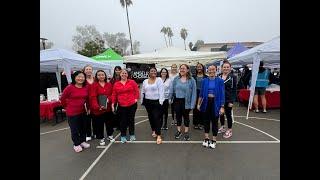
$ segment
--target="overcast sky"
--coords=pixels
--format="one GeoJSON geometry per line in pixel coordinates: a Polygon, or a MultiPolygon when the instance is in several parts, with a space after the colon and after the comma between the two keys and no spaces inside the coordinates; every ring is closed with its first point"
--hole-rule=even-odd
{"type": "MultiPolygon", "coordinates": [[[[174,46],[184,48],[183,41],[180,36],[180,29],[185,27],[188,31],[188,36],[186,40],[187,46],[190,41],[194,43],[201,38],[205,43],[224,42],[253,41],[266,41],[280,35],[280,0],[132,0],[134,5],[128,8],[131,27],[132,39],[140,41],[140,48],[141,52],[149,52],[164,47],[165,43],[163,35],[160,31],[163,26],[170,26],[174,32],[173,41],[174,46]]],[[[72,37],[76,32],[76,26],[95,25],[98,31],[112,33],[123,32],[128,35],[128,30],[125,9],[121,7],[119,0],[40,0],[40,36],[48,39],[54,43],[54,48],[63,48],[72,50],[72,37]]]]}

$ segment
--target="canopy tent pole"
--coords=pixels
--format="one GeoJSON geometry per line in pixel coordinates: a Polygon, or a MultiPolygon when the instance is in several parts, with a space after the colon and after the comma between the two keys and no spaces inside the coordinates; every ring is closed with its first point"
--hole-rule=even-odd
{"type": "Polygon", "coordinates": [[[248,106],[246,118],[248,121],[249,113],[250,109],[251,109],[254,96],[255,89],[257,77],[258,75],[258,71],[261,59],[260,56],[260,51],[257,51],[254,56],[253,59],[252,72],[251,83],[250,90],[250,94],[248,106]]]}

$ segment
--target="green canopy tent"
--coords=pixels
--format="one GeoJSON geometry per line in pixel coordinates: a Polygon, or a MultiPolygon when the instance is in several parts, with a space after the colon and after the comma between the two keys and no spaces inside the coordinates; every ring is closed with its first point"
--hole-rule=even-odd
{"type": "Polygon", "coordinates": [[[106,51],[98,55],[91,57],[91,58],[95,60],[109,65],[113,67],[118,66],[124,67],[123,61],[123,57],[118,54],[115,52],[110,48],[109,47],[106,51]]]}

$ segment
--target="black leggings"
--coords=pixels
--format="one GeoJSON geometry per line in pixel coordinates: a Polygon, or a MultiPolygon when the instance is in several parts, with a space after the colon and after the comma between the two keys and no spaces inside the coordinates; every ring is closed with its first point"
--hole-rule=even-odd
{"type": "Polygon", "coordinates": [[[113,113],[111,112],[106,112],[100,115],[93,115],[93,119],[96,123],[96,138],[99,139],[103,139],[104,137],[104,125],[106,126],[107,136],[111,136],[113,134],[113,130],[112,123],[113,113]]]}
{"type": "Polygon", "coordinates": [[[174,107],[175,102],[175,98],[174,98],[172,103],[171,104],[171,109],[172,119],[174,122],[175,118],[175,105],[174,107]]]}
{"type": "Polygon", "coordinates": [[[84,117],[86,122],[85,128],[86,130],[86,135],[87,137],[91,137],[92,135],[92,129],[94,130],[93,134],[95,135],[96,134],[95,131],[95,122],[96,121],[92,120],[92,117],[90,113],[89,115],[85,115],[84,117]]]}
{"type": "Polygon", "coordinates": [[[152,131],[155,131],[155,134],[160,135],[161,135],[161,129],[160,131],[161,126],[160,121],[160,117],[162,113],[161,105],[159,104],[159,100],[154,100],[144,99],[145,106],[148,114],[148,117],[152,131]]]}
{"type": "Polygon", "coordinates": [[[204,129],[205,133],[209,133],[210,131],[210,122],[212,122],[212,132],[213,136],[217,136],[218,130],[218,118],[219,117],[215,116],[214,107],[215,107],[214,98],[208,98],[208,102],[207,104],[206,111],[204,113],[204,129]]]}
{"type": "Polygon", "coordinates": [[[189,111],[190,113],[191,109],[185,109],[185,99],[183,98],[176,98],[175,100],[174,107],[175,105],[176,118],[177,122],[177,126],[181,126],[182,122],[182,116],[184,120],[184,125],[185,127],[189,127],[190,120],[189,119],[189,111]]]}
{"type": "Polygon", "coordinates": [[[168,99],[165,99],[164,103],[163,101],[162,110],[162,114],[160,118],[160,125],[163,127],[167,127],[168,112],[169,102],[168,104],[168,99]]]}
{"type": "Polygon", "coordinates": [[[135,120],[134,122],[135,115],[137,108],[137,103],[136,103],[132,105],[127,107],[122,107],[119,105],[118,113],[120,114],[120,126],[121,136],[126,136],[127,128],[128,126],[129,128],[129,135],[134,135],[135,125],[135,120]]]}
{"type": "MultiPolygon", "coordinates": [[[[227,118],[228,129],[231,129],[232,127],[232,117],[231,113],[232,111],[232,107],[228,107],[228,103],[225,103],[224,107],[225,111],[225,114],[227,118]]],[[[225,118],[223,114],[222,116],[221,114],[220,119],[221,126],[224,126],[225,122],[225,118]]]]}
{"type": "Polygon", "coordinates": [[[68,123],[70,127],[71,133],[71,137],[74,144],[76,146],[80,145],[83,141],[84,143],[86,139],[86,121],[85,114],[79,114],[81,115],[72,116],[68,116],[68,123]]]}

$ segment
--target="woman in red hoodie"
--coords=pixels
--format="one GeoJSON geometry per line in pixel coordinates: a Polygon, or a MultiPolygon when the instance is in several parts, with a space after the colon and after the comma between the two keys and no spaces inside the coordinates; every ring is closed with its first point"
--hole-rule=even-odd
{"type": "Polygon", "coordinates": [[[123,69],[120,74],[121,80],[115,83],[113,87],[112,100],[112,111],[115,112],[115,103],[118,103],[118,112],[120,115],[120,124],[121,138],[121,142],[124,143],[127,141],[126,136],[127,127],[129,126],[129,129],[130,141],[132,141],[136,140],[134,133],[134,128],[135,124],[134,120],[135,114],[137,107],[137,101],[139,98],[139,89],[137,83],[133,80],[128,79],[128,74],[127,70],[123,69]]]}
{"type": "Polygon", "coordinates": [[[86,85],[86,75],[81,71],[76,71],[72,77],[72,83],[65,88],[63,92],[60,100],[63,107],[65,108],[68,119],[68,123],[70,127],[72,140],[74,144],[74,148],[75,152],[80,152],[84,149],[81,148],[89,148],[90,144],[86,143],[86,127],[85,129],[86,121],[85,117],[86,113],[86,109],[85,105],[88,100],[88,88],[86,85]]]}
{"type": "Polygon", "coordinates": [[[104,123],[106,126],[107,136],[107,140],[111,141],[109,142],[114,142],[113,133],[112,123],[111,123],[113,115],[111,111],[111,102],[112,88],[112,84],[109,82],[107,82],[107,77],[106,73],[102,70],[98,70],[96,73],[95,78],[95,82],[91,85],[90,92],[89,96],[91,113],[93,114],[93,118],[96,123],[96,138],[100,140],[100,145],[105,145],[104,134],[104,123]]]}

